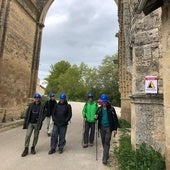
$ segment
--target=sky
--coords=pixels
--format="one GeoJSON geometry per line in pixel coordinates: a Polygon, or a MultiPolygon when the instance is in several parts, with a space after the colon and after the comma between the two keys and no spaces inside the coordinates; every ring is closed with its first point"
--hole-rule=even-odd
{"type": "Polygon", "coordinates": [[[118,16],[117,7],[114,0],[54,0],[47,14],[44,25],[43,32],[40,56],[40,60],[39,71],[38,75],[41,81],[49,75],[50,66],[62,60],[68,61],[70,64],[74,64],[79,65],[82,61],[90,67],[99,66],[106,55],[112,55],[117,53],[118,44],[118,40],[115,36],[119,29],[118,22],[118,16]]]}

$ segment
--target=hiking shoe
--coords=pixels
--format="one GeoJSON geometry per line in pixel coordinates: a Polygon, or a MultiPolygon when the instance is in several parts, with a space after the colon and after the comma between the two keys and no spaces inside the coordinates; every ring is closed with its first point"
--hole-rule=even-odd
{"type": "Polygon", "coordinates": [[[33,147],[35,146],[31,147],[31,154],[36,154],[35,147],[33,147]]]}
{"type": "Polygon", "coordinates": [[[51,149],[48,153],[48,154],[52,154],[56,152],[56,150],[55,149],[51,149]]]}
{"type": "Polygon", "coordinates": [[[51,133],[47,133],[48,137],[52,136],[51,135],[51,133]]]}
{"type": "Polygon", "coordinates": [[[109,159],[109,155],[107,155],[107,161],[109,159]]]}
{"type": "Polygon", "coordinates": [[[93,143],[90,143],[89,146],[93,146],[93,143]]]}
{"type": "Polygon", "coordinates": [[[84,144],[83,147],[83,148],[87,148],[88,146],[88,144],[84,144]]]}
{"type": "Polygon", "coordinates": [[[28,147],[25,147],[25,148],[21,156],[24,157],[27,155],[28,155],[28,147]]]}
{"type": "Polygon", "coordinates": [[[60,154],[63,153],[63,148],[59,148],[59,152],[60,154]]]}
{"type": "Polygon", "coordinates": [[[107,163],[107,158],[105,157],[103,157],[102,162],[105,166],[107,163]]]}

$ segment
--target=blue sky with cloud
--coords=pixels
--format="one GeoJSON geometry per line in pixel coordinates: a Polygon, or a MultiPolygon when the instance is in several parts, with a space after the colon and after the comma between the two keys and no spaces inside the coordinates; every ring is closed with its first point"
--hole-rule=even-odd
{"type": "Polygon", "coordinates": [[[114,0],[64,0],[55,0],[49,10],[47,14],[45,22],[45,26],[43,29],[43,33],[41,49],[40,58],[39,74],[39,78],[42,80],[49,75],[50,66],[62,60],[66,60],[72,64],[76,64],[79,65],[82,61],[90,67],[100,65],[103,58],[107,55],[112,55],[117,53],[118,40],[115,36],[119,29],[118,24],[117,7],[114,0]]]}

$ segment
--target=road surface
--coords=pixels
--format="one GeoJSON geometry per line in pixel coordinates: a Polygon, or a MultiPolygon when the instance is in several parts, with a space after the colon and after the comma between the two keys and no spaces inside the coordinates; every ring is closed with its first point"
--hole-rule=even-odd
{"type": "MultiPolygon", "coordinates": [[[[102,164],[102,150],[101,141],[98,137],[98,159],[96,162],[95,146],[86,148],[82,148],[81,144],[82,138],[82,120],[81,111],[83,107],[84,103],[70,102],[71,106],[72,104],[73,116],[71,122],[68,127],[67,136],[66,138],[67,142],[62,155],[57,152],[51,155],[47,155],[50,148],[50,137],[47,136],[46,131],[46,121],[44,121],[43,127],[40,133],[39,139],[38,143],[36,147],[37,154],[33,155],[29,153],[26,157],[21,157],[21,153],[23,152],[24,146],[24,141],[26,130],[24,130],[20,127],[3,132],[0,133],[0,170],[82,170],[106,170],[115,169],[109,167],[102,164]]],[[[33,143],[31,138],[30,145],[33,143]]],[[[117,112],[119,113],[119,109],[117,112]]]]}

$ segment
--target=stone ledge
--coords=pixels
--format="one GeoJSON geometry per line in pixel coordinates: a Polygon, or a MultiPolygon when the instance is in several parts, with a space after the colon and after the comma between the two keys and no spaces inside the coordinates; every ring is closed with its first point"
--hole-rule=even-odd
{"type": "Polygon", "coordinates": [[[20,120],[16,120],[8,122],[2,123],[1,121],[0,126],[0,132],[3,132],[10,129],[15,128],[19,126],[23,125],[23,121],[25,120],[21,119],[20,120]]]}

